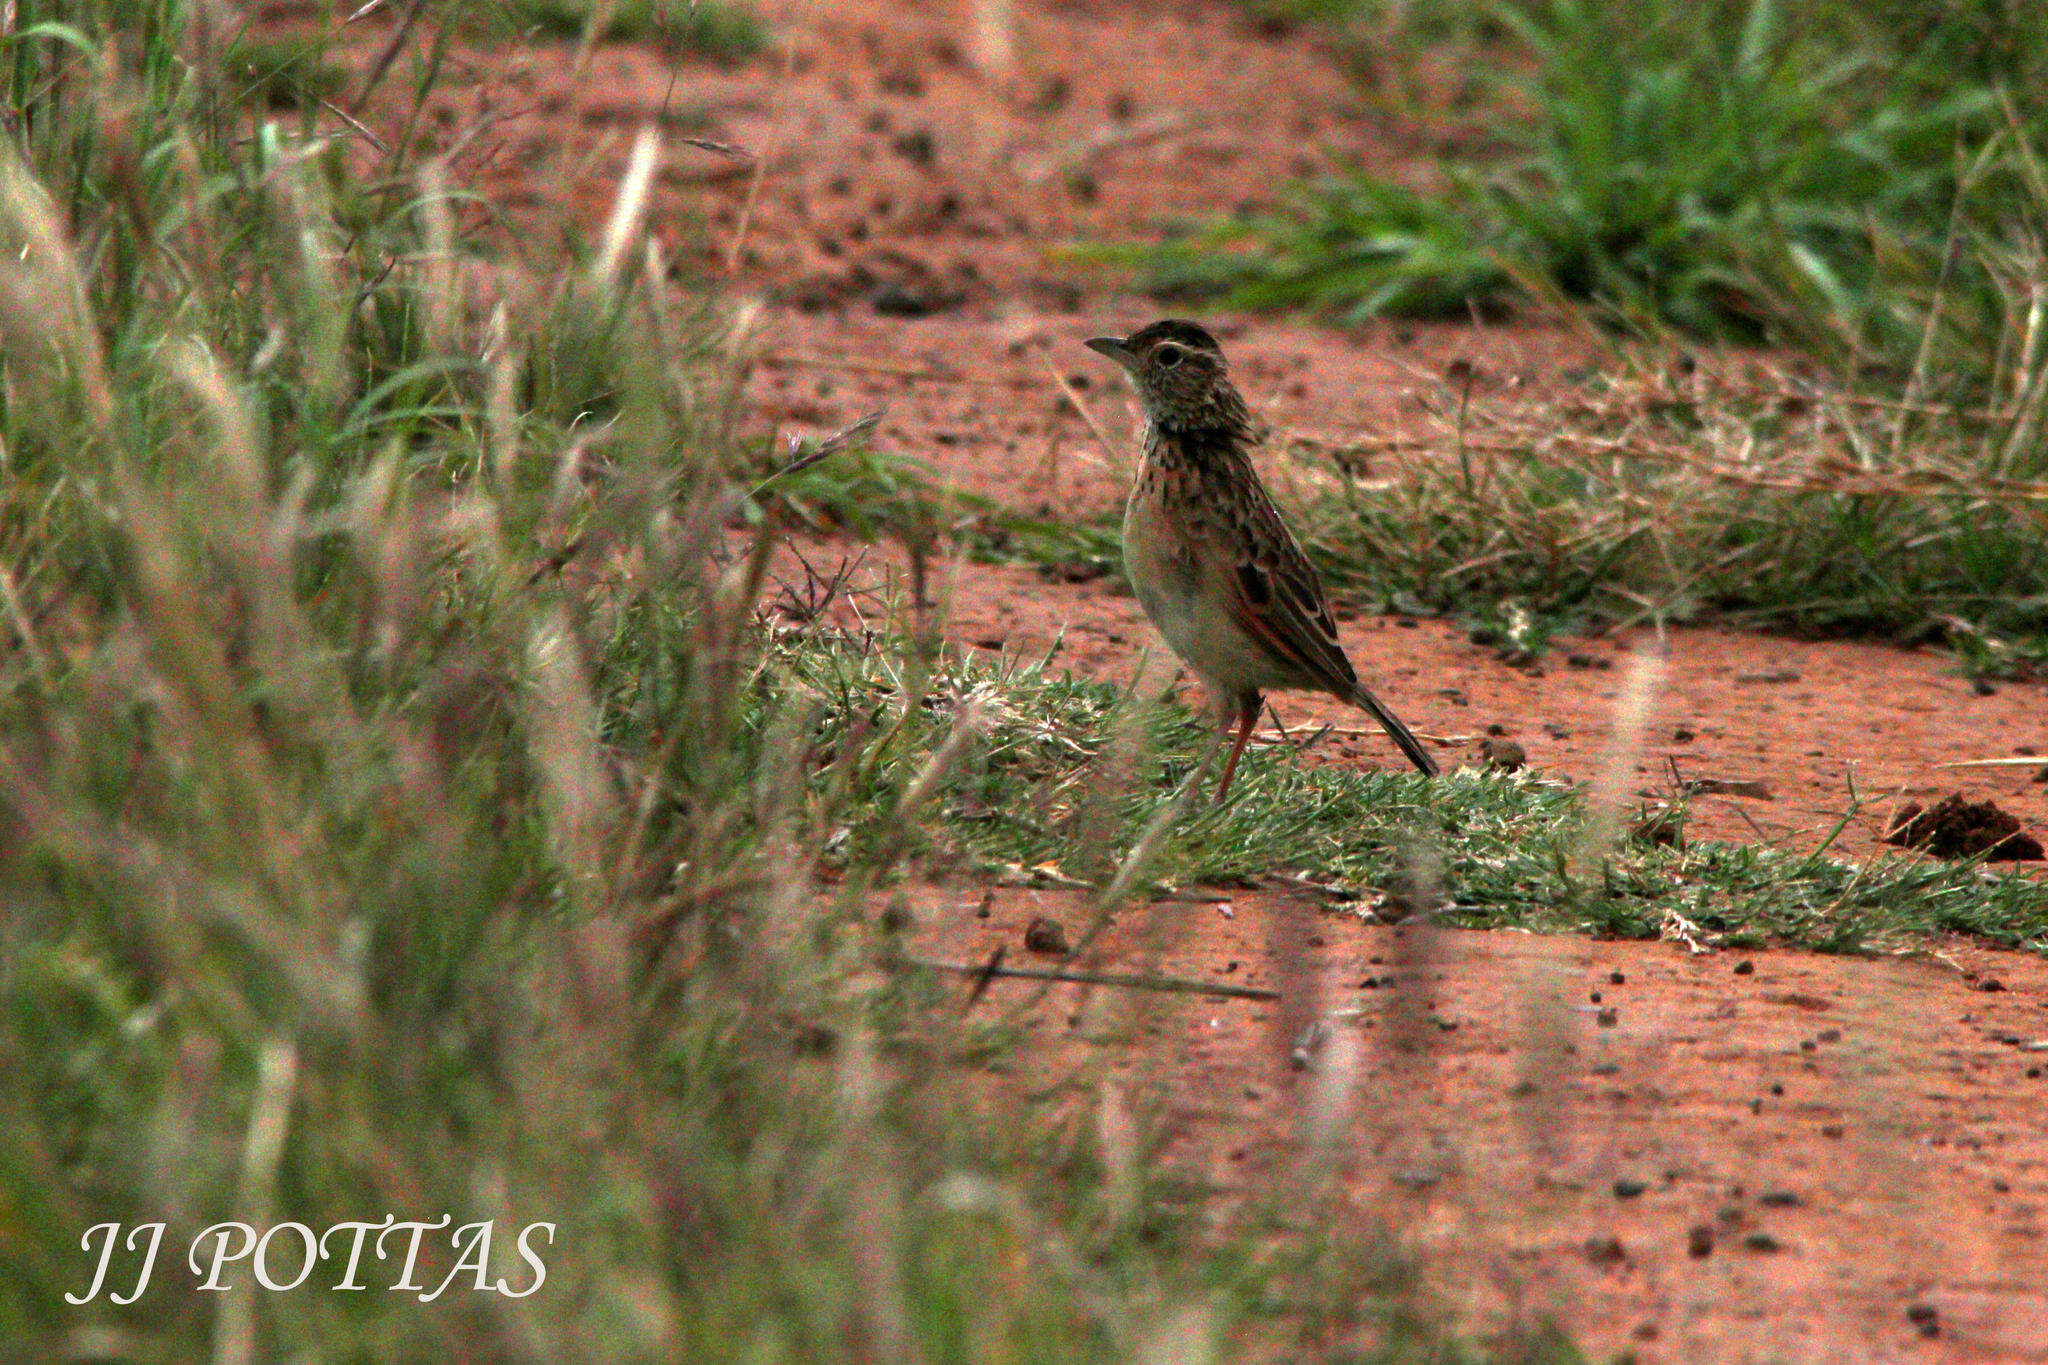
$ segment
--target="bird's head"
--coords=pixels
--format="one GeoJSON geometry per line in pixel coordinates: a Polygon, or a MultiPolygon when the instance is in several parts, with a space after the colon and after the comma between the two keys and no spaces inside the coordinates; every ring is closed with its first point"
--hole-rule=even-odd
{"type": "Polygon", "coordinates": [[[1171,429],[1249,431],[1252,425],[1248,408],[1229,377],[1227,365],[1217,341],[1206,329],[1193,322],[1168,318],[1148,325],[1124,338],[1106,336],[1087,339],[1086,346],[1116,361],[1130,374],[1149,416],[1157,424],[1171,429]]]}

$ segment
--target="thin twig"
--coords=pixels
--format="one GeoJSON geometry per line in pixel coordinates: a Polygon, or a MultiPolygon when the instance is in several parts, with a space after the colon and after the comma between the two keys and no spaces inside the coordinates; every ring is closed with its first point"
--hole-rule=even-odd
{"type": "MultiPolygon", "coordinates": [[[[767,147],[755,160],[746,195],[724,262],[724,273],[729,276],[737,273],[758,206],[769,164],[786,146],[788,134],[778,121],[778,131],[767,147]]],[[[798,45],[793,35],[786,39],[781,80],[777,88],[786,89],[792,84],[798,45]]],[[[791,21],[810,18],[809,6],[805,5],[791,21]]]]}
{"type": "Polygon", "coordinates": [[[1004,388],[1034,388],[1039,382],[1031,376],[980,377],[942,369],[796,351],[786,351],[756,356],[756,363],[782,367],[809,367],[833,369],[853,373],[869,373],[934,382],[1004,388]]]}
{"type": "Polygon", "coordinates": [[[757,500],[770,486],[785,477],[816,465],[832,455],[860,443],[875,430],[884,415],[884,410],[875,410],[813,445],[793,435],[789,442],[789,457],[786,463],[757,484],[746,497],[750,501],[757,500]]]}
{"type": "Polygon", "coordinates": [[[2038,755],[1953,761],[1937,764],[1938,767],[1952,768],[2041,767],[2048,764],[2048,759],[2038,755]]]}
{"type": "MultiPolygon", "coordinates": [[[[359,115],[365,110],[371,96],[387,74],[401,51],[425,8],[425,0],[415,0],[373,61],[361,89],[353,103],[353,112],[359,115]]],[[[351,16],[351,22],[371,12],[375,6],[368,4],[351,16]]]]}
{"type": "Polygon", "coordinates": [[[1066,968],[1015,967],[1003,965],[998,957],[985,964],[952,963],[915,959],[908,960],[911,966],[979,978],[1002,977],[1108,986],[1124,988],[1253,1000],[1276,1000],[1280,993],[1269,988],[1232,985],[1150,974],[1096,972],[1066,968]]]}
{"type": "Polygon", "coordinates": [[[388,155],[390,148],[378,135],[350,113],[332,102],[323,98],[319,101],[322,108],[333,114],[344,122],[352,130],[367,141],[380,153],[388,155]]]}
{"type": "Polygon", "coordinates": [[[736,144],[699,136],[686,136],[678,139],[679,143],[708,151],[737,160],[753,161],[758,159],[755,153],[736,144]]]}
{"type": "Polygon", "coordinates": [[[1116,465],[1121,466],[1118,445],[1111,441],[1102,425],[1083,401],[1074,387],[1056,368],[1048,366],[1047,371],[1066,399],[1095,436],[1102,448],[1104,455],[1116,465]]]}

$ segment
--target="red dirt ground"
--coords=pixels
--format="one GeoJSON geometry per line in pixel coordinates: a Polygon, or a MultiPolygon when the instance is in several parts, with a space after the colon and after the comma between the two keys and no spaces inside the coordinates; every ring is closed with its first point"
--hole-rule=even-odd
{"type": "MultiPolygon", "coordinates": [[[[1173,1153],[1228,1187],[1297,1159],[1305,1093],[1327,1074],[1356,1105],[1341,1217],[1385,1221],[1425,1254],[1445,1307],[1479,1327],[1554,1312],[1587,1348],[1655,1361],[2048,1360],[2048,1142],[2048,963],[1959,944],[1892,961],[1763,952],[1741,977],[1733,955],[1690,956],[1682,946],[1377,928],[1264,893],[1230,906],[1169,904],[1162,970],[1286,987],[1283,1002],[1114,1003],[1062,986],[1030,1019],[1047,1043],[1085,1033],[1092,1009],[1143,1010],[1137,1040],[1116,1043],[1129,1069],[1161,1084],[1173,1153]],[[1358,1006],[1335,1032],[1364,1040],[1352,1071],[1330,1043],[1309,1073],[1288,1066],[1288,1043],[1320,1011],[1358,1006]],[[1403,1008],[1420,1007],[1414,1050],[1383,1046],[1403,1008]],[[1939,1336],[1923,1337],[1906,1311],[1931,1306],[1939,1336]]],[[[650,223],[673,257],[708,267],[757,305],[745,404],[755,428],[826,430],[886,406],[879,442],[968,489],[1025,509],[1092,515],[1120,499],[1132,410],[1119,382],[1077,340],[1161,313],[1060,252],[1066,242],[1155,236],[1172,217],[1270,204],[1286,179],[1343,161],[1401,170],[1417,141],[1374,117],[1304,35],[1261,36],[1222,0],[1018,0],[1014,65],[978,65],[969,0],[788,0],[765,5],[776,49],[735,71],[604,45],[576,72],[574,45],[468,51],[457,65],[437,126],[466,147],[458,170],[530,222],[602,222],[632,137],[652,118],[669,134],[650,223]],[[699,135],[758,153],[749,163],[677,141],[699,135]]],[[[1954,769],[1944,763],[2048,750],[2048,685],[2008,685],[1981,697],[1938,654],[1690,629],[1672,632],[1637,771],[1644,792],[1700,776],[1762,783],[1769,795],[1696,800],[1692,835],[1811,846],[1845,811],[1851,785],[1867,803],[1835,849],[1868,858],[1893,802],[1962,790],[2048,829],[2048,793],[2027,768],[1954,769]]],[[[1427,439],[1424,405],[1456,358],[1485,377],[1474,402],[1525,402],[1571,367],[1614,363],[1605,343],[1565,324],[1375,326],[1347,332],[1278,318],[1212,315],[1250,395],[1278,428],[1427,439]]],[[[1443,623],[1349,619],[1344,639],[1366,680],[1455,760],[1497,724],[1544,770],[1583,779],[1603,766],[1628,656],[1655,648],[1651,636],[1558,644],[1540,677],[1505,667],[1443,623]]],[[[948,633],[966,646],[1055,656],[1080,674],[1120,680],[1154,638],[1131,601],[1101,583],[1051,584],[1033,570],[947,565],[948,633]]],[[[979,920],[980,888],[919,888],[919,933],[931,954],[965,961],[1020,938],[1033,913],[1082,918],[1071,896],[1002,889],[979,920]]],[[[1380,736],[1337,731],[1314,748],[1320,762],[1396,762],[1380,736]]],[[[1287,725],[1361,722],[1327,698],[1282,698],[1287,725]]],[[[1148,956],[1139,913],[1103,941],[1106,961],[1148,956]]],[[[343,52],[361,65],[388,32],[368,24],[343,52]]],[[[986,1009],[1025,998],[1019,984],[999,983],[986,1009]]]]}
{"type": "MultiPolygon", "coordinates": [[[[1343,1201],[1312,1216],[1392,1227],[1423,1260],[1436,1300],[1463,1320],[1490,1326],[1555,1314],[1595,1360],[1631,1350],[1640,1361],[2035,1361],[2048,1359],[2048,1245],[2048,962],[1957,945],[1912,959],[1863,961],[1788,952],[1689,954],[1673,945],[1363,925],[1354,917],[1263,892],[1216,905],[1169,904],[1125,916],[1101,952],[1116,967],[1282,990],[1280,1002],[1157,997],[1063,985],[1027,1016],[1052,1071],[1086,1041],[1109,1039],[1160,1102],[1167,1156],[1228,1192],[1247,1190],[1299,1158],[1320,1088],[1339,1105],[1343,1201]],[[1307,1072],[1288,1059],[1306,1023],[1332,1020],[1307,1072]],[[1932,1309],[1938,1337],[1922,1337],[1907,1311],[1932,1309]]],[[[1070,893],[1001,891],[980,919],[981,896],[956,887],[919,896],[922,935],[934,950],[978,962],[998,943],[1019,963],[1024,929],[1037,914],[1080,925],[1086,910],[1070,893]]],[[[1028,1000],[1036,983],[998,980],[980,1007],[998,1012],[1028,1000]]]]}

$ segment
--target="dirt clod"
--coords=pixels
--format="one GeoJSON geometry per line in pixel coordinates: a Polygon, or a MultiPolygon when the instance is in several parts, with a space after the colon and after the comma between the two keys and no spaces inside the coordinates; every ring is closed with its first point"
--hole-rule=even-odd
{"type": "Polygon", "coordinates": [[[1749,960],[1744,960],[1737,963],[1733,970],[1734,974],[1740,976],[1752,975],[1755,970],[1754,963],[1749,960]]]}
{"type": "Polygon", "coordinates": [[[1760,1254],[1774,1254],[1783,1250],[1783,1244],[1770,1234],[1762,1232],[1754,1232],[1744,1236],[1743,1243],[1745,1249],[1760,1254]]]}
{"type": "Polygon", "coordinates": [[[921,128],[897,135],[891,141],[891,150],[908,162],[920,167],[929,168],[936,160],[936,141],[930,129],[921,128]]]}
{"type": "Polygon", "coordinates": [[[800,1022],[793,1027],[790,1038],[791,1051],[795,1055],[805,1057],[826,1057],[832,1055],[836,1049],[837,1035],[831,1028],[811,1022],[800,1022]]]}
{"type": "Polygon", "coordinates": [[[1067,955],[1070,951],[1069,943],[1063,926],[1059,921],[1042,916],[1034,918],[1027,927],[1024,940],[1027,949],[1035,953],[1050,955],[1067,955]]]}
{"type": "Polygon", "coordinates": [[[1589,1237],[1583,1245],[1583,1253],[1590,1264],[1597,1266],[1609,1266],[1621,1263],[1627,1259],[1626,1252],[1618,1237],[1610,1235],[1589,1237]]]}
{"type": "Polygon", "coordinates": [[[1510,739],[1487,738],[1480,741],[1479,748],[1486,770],[1494,772],[1511,772],[1520,770],[1526,766],[1527,760],[1526,752],[1522,745],[1510,739]]]}
{"type": "Polygon", "coordinates": [[[1918,1303],[1907,1306],[1906,1317],[1922,1337],[1931,1339],[1939,1336],[1940,1331],[1938,1310],[1932,1305],[1923,1303],[1918,1303]]]}
{"type": "Polygon", "coordinates": [[[1959,793],[1950,795],[1929,810],[1916,802],[1902,807],[1885,837],[1885,843],[1924,850],[1938,857],[1958,859],[1984,856],[1987,861],[2040,861],[2045,855],[2040,841],[2022,831],[2018,820],[1989,800],[1971,803],[1959,793]]]}
{"type": "Polygon", "coordinates": [[[800,278],[782,292],[785,300],[800,311],[814,313],[842,307],[851,302],[866,301],[878,315],[911,318],[944,313],[963,305],[974,291],[975,280],[962,268],[943,273],[924,260],[900,251],[881,249],[839,271],[819,272],[800,278]]]}
{"type": "Polygon", "coordinates": [[[1695,1259],[1704,1259],[1711,1255],[1715,1245],[1715,1231],[1710,1223],[1697,1223],[1689,1229],[1687,1239],[1688,1254],[1695,1259]]]}
{"type": "Polygon", "coordinates": [[[1624,1178],[1616,1180],[1613,1184],[1613,1194],[1618,1199],[1633,1199],[1643,1194],[1648,1187],[1645,1181],[1624,1178]]]}

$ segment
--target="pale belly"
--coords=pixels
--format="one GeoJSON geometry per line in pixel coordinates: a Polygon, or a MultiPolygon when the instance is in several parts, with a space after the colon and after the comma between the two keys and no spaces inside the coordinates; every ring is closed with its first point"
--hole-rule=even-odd
{"type": "Polygon", "coordinates": [[[1268,650],[1233,621],[1225,605],[1229,599],[1228,566],[1209,561],[1161,522],[1155,500],[1135,494],[1127,504],[1123,535],[1126,573],[1143,608],[1175,654],[1212,690],[1234,695],[1250,690],[1315,686],[1281,661],[1273,659],[1268,650]]]}

